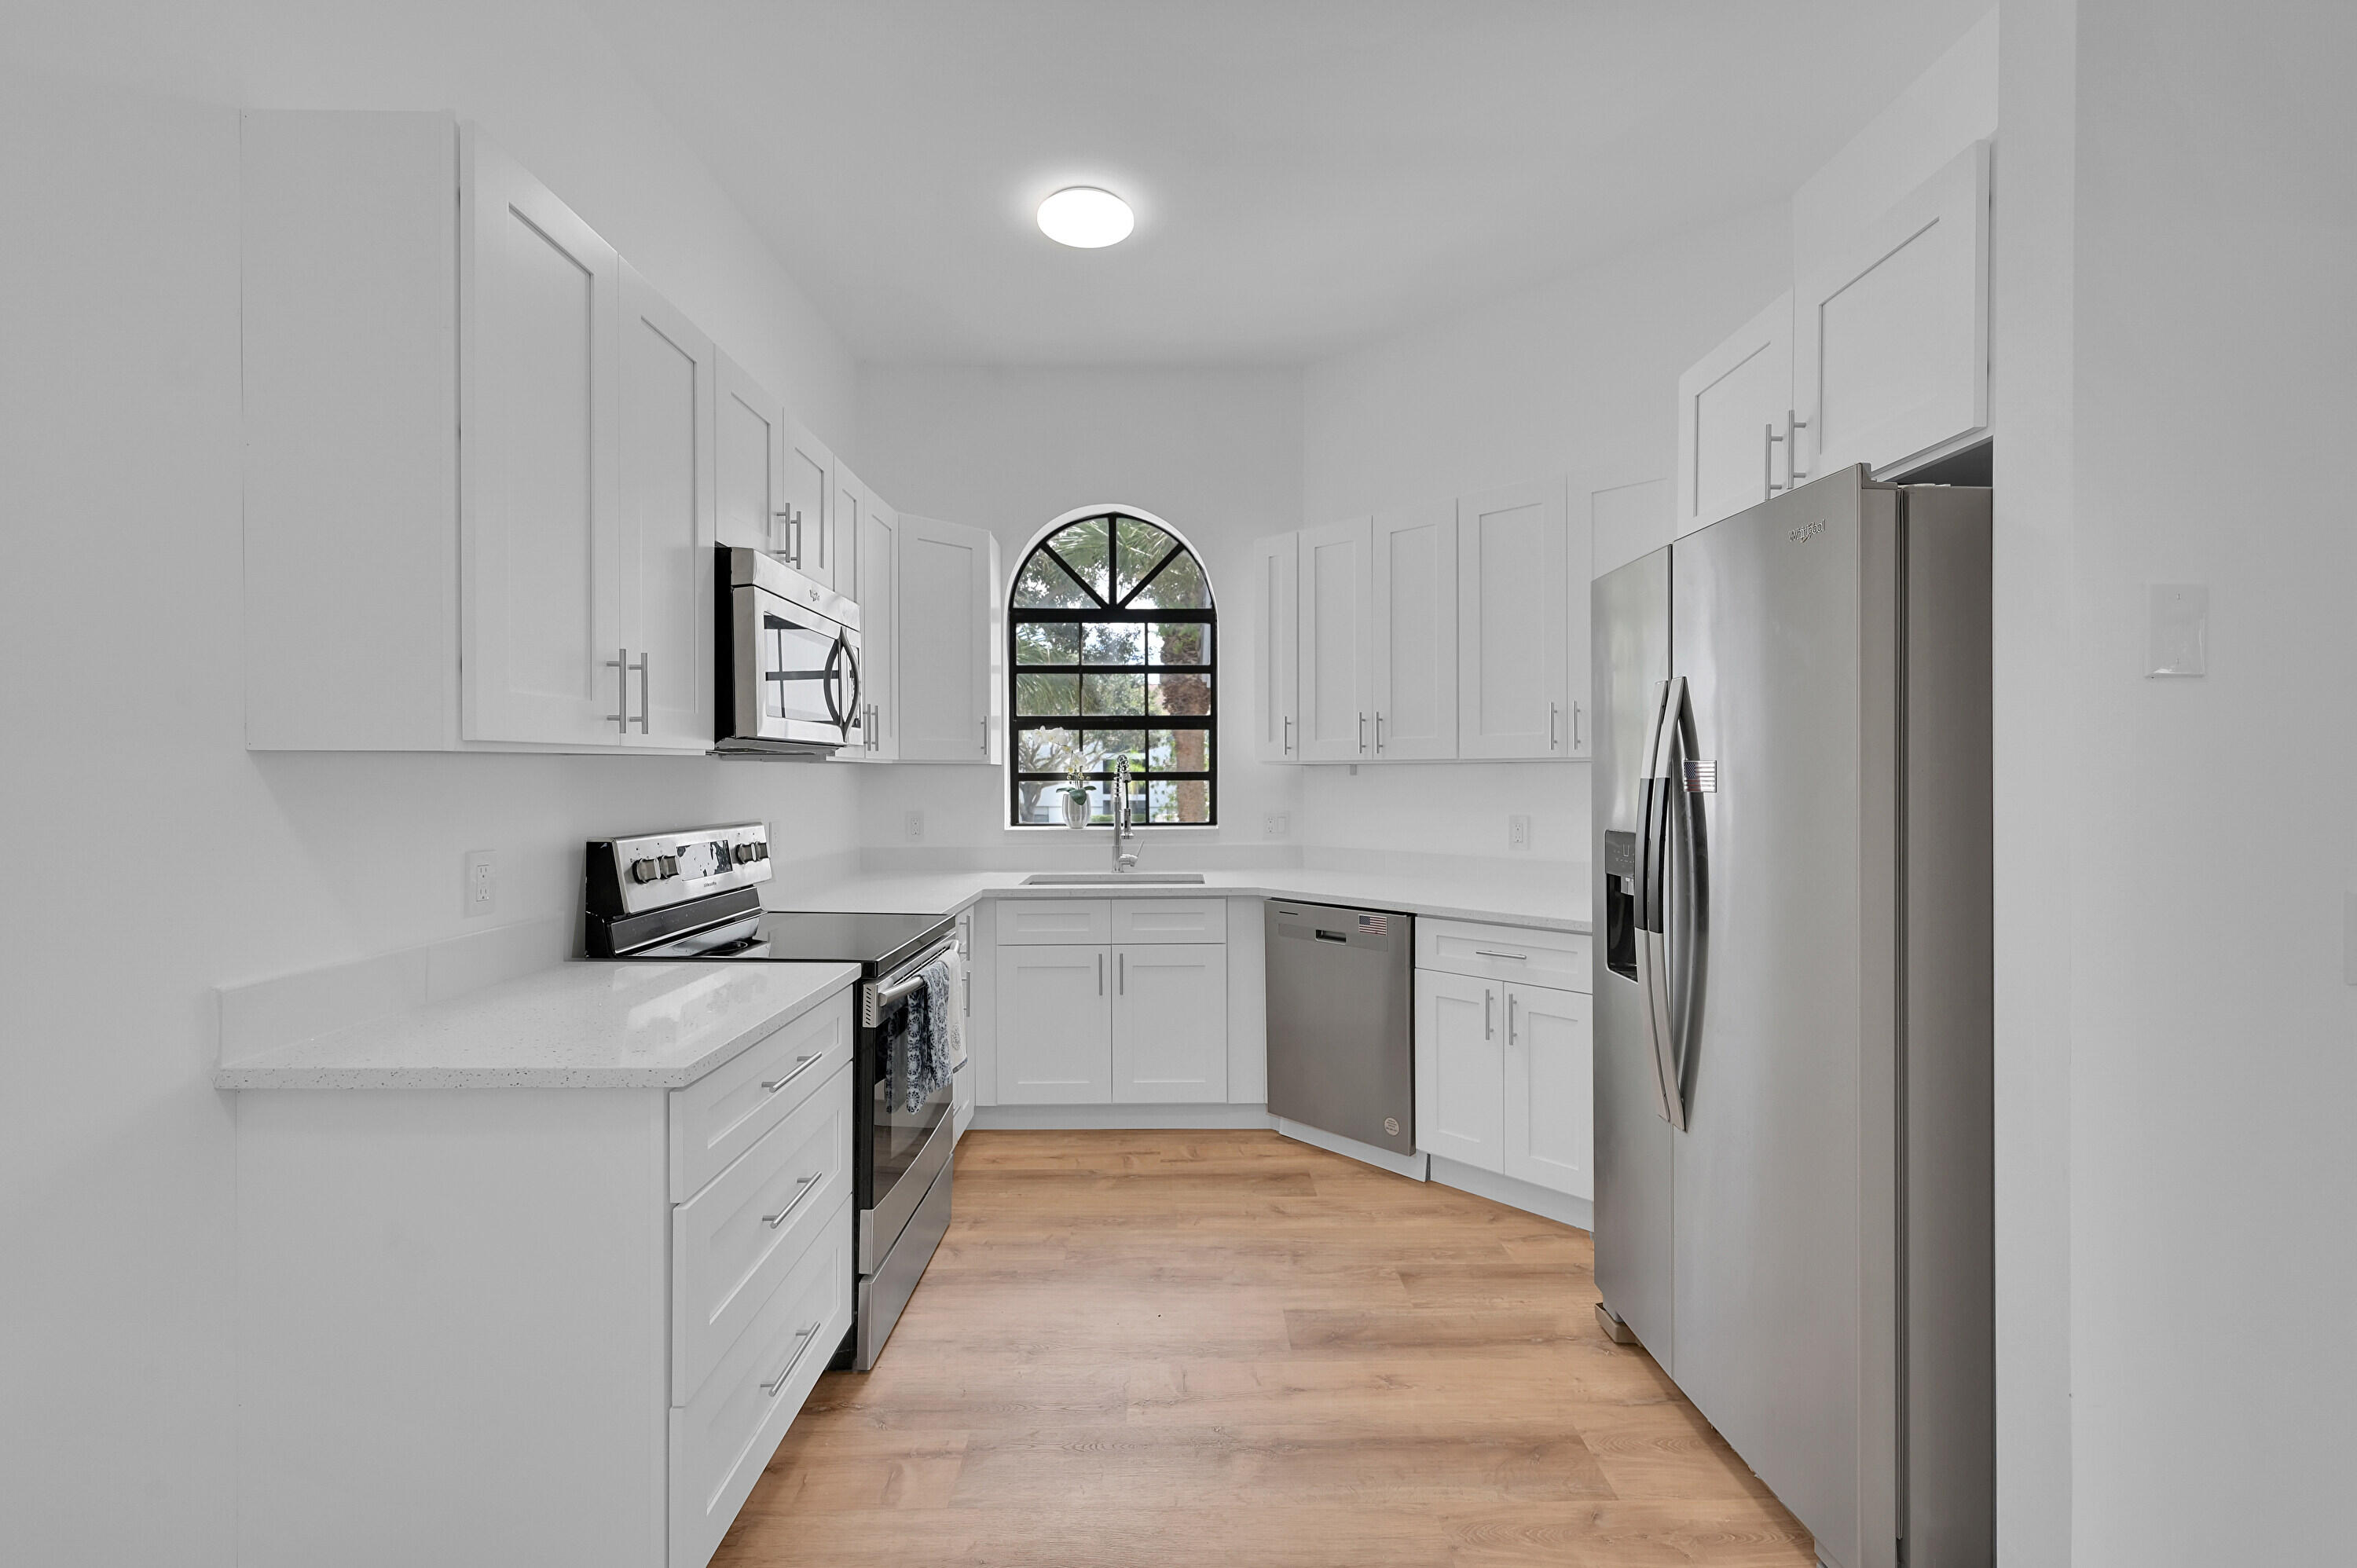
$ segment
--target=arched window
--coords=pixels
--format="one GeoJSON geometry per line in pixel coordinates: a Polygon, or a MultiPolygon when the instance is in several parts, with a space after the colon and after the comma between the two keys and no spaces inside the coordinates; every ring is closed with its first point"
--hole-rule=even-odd
{"type": "Polygon", "coordinates": [[[1087,790],[1092,822],[1112,822],[1112,783],[1119,757],[1128,757],[1133,778],[1132,817],[1139,826],[1216,822],[1214,607],[1208,579],[1191,551],[1164,526],[1142,514],[1107,510],[1061,520],[1036,544],[1015,575],[1009,605],[1010,822],[1018,826],[1064,823],[1062,787],[1077,782],[1087,790]]]}

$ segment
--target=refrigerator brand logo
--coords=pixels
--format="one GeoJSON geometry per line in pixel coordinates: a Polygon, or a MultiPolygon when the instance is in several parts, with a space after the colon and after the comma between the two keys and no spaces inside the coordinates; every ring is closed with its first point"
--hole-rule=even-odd
{"type": "Polygon", "coordinates": [[[1792,542],[1803,543],[1824,532],[1827,525],[1823,520],[1817,520],[1792,529],[1788,537],[1792,542]]]}

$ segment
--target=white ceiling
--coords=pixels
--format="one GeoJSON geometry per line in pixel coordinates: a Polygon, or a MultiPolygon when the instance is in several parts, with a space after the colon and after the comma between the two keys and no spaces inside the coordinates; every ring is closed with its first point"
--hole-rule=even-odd
{"type": "Polygon", "coordinates": [[[1785,196],[1982,15],[1992,0],[587,0],[621,55],[699,150],[857,356],[883,361],[1031,364],[1294,362],[1312,359],[1614,253],[1646,239],[1785,196]],[[1031,212],[1044,196],[1067,184],[1100,184],[1127,198],[1139,215],[1135,235],[1108,251],[1069,251],[1039,234],[1031,212]]]}

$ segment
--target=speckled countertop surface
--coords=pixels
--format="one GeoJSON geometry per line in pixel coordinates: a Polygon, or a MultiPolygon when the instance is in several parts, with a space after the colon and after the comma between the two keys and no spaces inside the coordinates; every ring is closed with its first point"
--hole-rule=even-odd
{"type": "Polygon", "coordinates": [[[215,1068],[214,1085],[230,1090],[520,1088],[667,1089],[685,1086],[857,979],[858,966],[846,963],[631,963],[571,962],[215,1068]]]}
{"type": "Polygon", "coordinates": [[[952,914],[986,896],[1052,898],[1238,897],[1286,897],[1418,915],[1587,933],[1587,884],[1583,873],[1539,883],[1512,883],[1474,873],[1456,877],[1302,869],[1208,870],[1201,884],[1150,883],[1025,886],[1026,872],[1007,871],[865,875],[832,884],[766,889],[768,901],[777,908],[952,914]]]}

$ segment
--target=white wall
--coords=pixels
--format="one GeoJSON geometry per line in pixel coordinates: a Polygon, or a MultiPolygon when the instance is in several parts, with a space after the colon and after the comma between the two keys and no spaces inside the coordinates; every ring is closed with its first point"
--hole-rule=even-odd
{"type": "MultiPolygon", "coordinates": [[[[1672,476],[1676,446],[1675,387],[1678,374],[1789,285],[1790,210],[1781,191],[1755,209],[1347,355],[1312,364],[1306,373],[1301,518],[1314,524],[1420,499],[1586,469],[1627,481],[1672,476]]],[[[1304,848],[1311,854],[1412,849],[1457,855],[1505,855],[1509,813],[1533,817],[1533,859],[1582,861],[1587,857],[1589,794],[1587,763],[1516,762],[1304,768],[1304,848]]],[[[1664,489],[1658,542],[1667,542],[1671,514],[1664,489]]]]}
{"type": "MultiPolygon", "coordinates": [[[[1222,613],[1217,657],[1223,671],[1254,669],[1260,655],[1250,640],[1250,542],[1297,526],[1301,463],[1301,380],[1294,370],[996,370],[868,366],[860,374],[858,472],[896,507],[907,512],[991,529],[1000,542],[1004,580],[1047,522],[1073,508],[1102,503],[1132,505],[1167,520],[1200,551],[1222,613]]],[[[924,811],[926,851],[951,850],[1017,865],[1050,854],[1104,856],[1104,832],[1062,836],[1006,828],[1005,771],[988,767],[921,766],[863,770],[861,796],[866,842],[886,853],[906,847],[904,812],[924,811]]],[[[1263,816],[1273,810],[1297,820],[1298,771],[1250,761],[1249,682],[1232,675],[1220,689],[1220,827],[1150,835],[1143,850],[1148,868],[1158,855],[1292,845],[1263,838],[1263,816]]]]}
{"type": "Polygon", "coordinates": [[[2357,508],[2339,470],[2357,418],[2357,10],[2313,0],[2257,0],[2227,8],[2184,0],[2077,0],[2074,351],[2068,597],[2018,594],[2007,607],[2067,653],[2051,702],[2024,715],[2025,740],[2054,733],[2041,719],[2067,703],[2068,746],[2011,757],[2023,794],[2037,771],[2067,830],[2072,1563],[2086,1568],[2165,1563],[2346,1562],[2348,1459],[2357,1449],[2357,1231],[2350,1213],[2357,1185],[2357,991],[2344,983],[2342,897],[2357,885],[2349,782],[2357,752],[2349,611],[2357,576],[2357,508]],[[2211,674],[2201,681],[2145,680],[2147,589],[2154,582],[2206,583],[2212,595],[2211,674]]]}
{"type": "Polygon", "coordinates": [[[580,842],[590,833],[742,813],[779,820],[810,853],[848,852],[856,819],[848,770],[651,759],[248,755],[241,746],[237,111],[241,102],[449,107],[477,118],[832,437],[852,435],[851,360],[616,60],[563,5],[530,1],[256,10],[180,4],[16,5],[0,82],[0,653],[11,676],[0,685],[0,802],[20,874],[0,908],[0,1556],[20,1563],[227,1564],[232,1557],[231,1099],[211,1090],[210,987],[459,933],[461,853],[489,846],[501,854],[499,922],[576,908],[580,842]]]}

